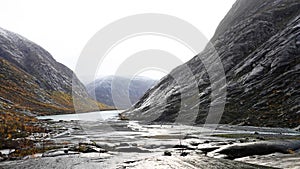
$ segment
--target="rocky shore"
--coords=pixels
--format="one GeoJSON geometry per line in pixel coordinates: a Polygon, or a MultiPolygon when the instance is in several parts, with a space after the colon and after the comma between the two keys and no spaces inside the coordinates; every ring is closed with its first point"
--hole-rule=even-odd
{"type": "Polygon", "coordinates": [[[259,128],[253,127],[221,125],[215,130],[198,126],[188,126],[171,124],[169,125],[146,125],[131,121],[105,121],[101,122],[97,121],[58,121],[44,120],[39,122],[40,127],[45,128],[44,132],[34,133],[27,137],[23,138],[31,142],[30,147],[11,149],[8,154],[1,154],[0,168],[46,168],[92,168],[96,167],[105,168],[194,168],[214,168],[217,166],[223,168],[265,168],[280,167],[278,168],[300,167],[300,162],[294,162],[300,159],[300,133],[295,130],[279,128],[259,128]],[[293,158],[293,162],[287,160],[293,158]],[[263,159],[267,159],[265,164],[263,159]],[[282,163],[278,164],[281,159],[282,163]]]}

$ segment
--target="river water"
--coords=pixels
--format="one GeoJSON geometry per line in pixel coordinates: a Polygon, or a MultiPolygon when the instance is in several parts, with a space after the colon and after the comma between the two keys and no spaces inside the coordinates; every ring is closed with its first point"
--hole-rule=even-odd
{"type": "MultiPolygon", "coordinates": [[[[268,136],[282,136],[295,137],[300,136],[299,132],[290,129],[249,127],[239,126],[221,125],[215,130],[198,126],[192,126],[175,124],[161,125],[152,125],[142,124],[136,121],[122,121],[118,120],[117,116],[120,111],[103,111],[87,113],[37,117],[40,119],[52,119],[53,121],[45,121],[45,127],[56,130],[46,139],[56,145],[64,145],[64,147],[69,147],[83,143],[91,143],[96,144],[109,151],[105,153],[80,153],[72,154],[72,150],[67,154],[63,153],[66,148],[54,152],[46,153],[47,157],[42,157],[42,153],[27,157],[23,160],[2,162],[0,164],[0,168],[18,169],[29,168],[29,169],[72,168],[158,168],[216,168],[216,166],[223,168],[266,168],[262,166],[254,166],[246,164],[244,162],[272,167],[289,168],[300,168],[300,154],[298,151],[291,154],[274,153],[266,155],[251,156],[224,161],[217,156],[209,156],[202,152],[201,148],[210,148],[242,144],[241,140],[248,140],[244,138],[233,138],[215,137],[219,134],[250,134],[256,132],[260,133],[259,137],[268,136]],[[189,149],[183,150],[190,154],[185,157],[181,157],[182,150],[179,146],[186,145],[189,149]],[[162,156],[167,151],[171,152],[172,156],[162,156]],[[57,156],[60,152],[62,154],[57,156]]],[[[255,138],[249,138],[249,142],[255,141],[260,143],[260,140],[255,138]]]]}
{"type": "Polygon", "coordinates": [[[110,119],[115,119],[117,118],[119,113],[123,111],[119,110],[114,110],[112,111],[101,111],[85,113],[70,114],[60,115],[42,116],[36,117],[39,119],[51,119],[55,121],[63,120],[64,121],[78,120],[85,121],[104,121],[110,119]]]}

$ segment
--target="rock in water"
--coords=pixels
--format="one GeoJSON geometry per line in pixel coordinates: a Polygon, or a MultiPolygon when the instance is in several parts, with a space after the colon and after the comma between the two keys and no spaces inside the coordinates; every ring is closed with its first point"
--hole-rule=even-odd
{"type": "MultiPolygon", "coordinates": [[[[268,0],[264,1],[258,0],[238,0],[219,25],[211,41],[221,60],[226,74],[227,92],[225,109],[220,123],[242,124],[245,125],[268,126],[295,127],[299,125],[300,115],[300,101],[299,97],[300,81],[300,57],[299,39],[300,33],[300,0],[268,0]]],[[[205,58],[214,66],[215,60],[213,60],[212,47],[208,45],[203,51],[185,64],[176,68],[168,75],[161,79],[155,87],[150,90],[129,110],[127,116],[133,119],[166,122],[174,122],[179,115],[188,119],[192,119],[187,123],[194,124],[203,124],[207,117],[208,111],[212,102],[216,108],[221,103],[218,94],[212,101],[211,92],[211,86],[216,85],[220,77],[211,82],[203,63],[201,62],[201,58],[205,58]],[[193,73],[198,85],[199,93],[193,90],[192,79],[183,72],[187,65],[193,73]],[[178,85],[172,77],[179,77],[178,79],[182,85],[178,85]],[[195,115],[191,115],[191,111],[200,111],[195,115]]],[[[217,90],[224,90],[224,86],[218,86],[217,90]]]]}
{"type": "Polygon", "coordinates": [[[223,158],[232,159],[249,156],[258,155],[264,155],[278,152],[287,154],[292,153],[300,148],[300,141],[291,140],[287,140],[285,141],[263,141],[256,143],[248,143],[232,145],[221,148],[214,151],[209,154],[209,156],[214,156],[217,154],[222,154],[227,155],[223,158]]]}
{"type": "Polygon", "coordinates": [[[164,156],[172,156],[172,153],[169,151],[165,151],[164,154],[164,156]]]}

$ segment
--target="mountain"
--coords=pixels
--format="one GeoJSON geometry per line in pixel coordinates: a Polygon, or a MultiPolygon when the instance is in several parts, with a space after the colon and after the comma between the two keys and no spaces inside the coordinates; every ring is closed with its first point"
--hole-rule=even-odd
{"type": "Polygon", "coordinates": [[[0,28],[0,112],[12,112],[27,115],[40,115],[53,114],[74,113],[75,111],[73,103],[74,101],[78,105],[75,109],[79,112],[83,112],[109,108],[109,106],[99,103],[92,99],[88,94],[84,86],[77,78],[71,70],[62,64],[55,61],[53,57],[45,50],[41,47],[27,39],[17,34],[11,32],[4,29],[0,28]]]}
{"type": "MultiPolygon", "coordinates": [[[[225,104],[224,111],[220,123],[261,126],[297,127],[300,123],[300,92],[299,88],[300,84],[300,0],[237,0],[223,20],[222,20],[210,42],[203,51],[186,63],[176,68],[169,74],[160,80],[157,85],[147,92],[132,108],[125,112],[129,118],[134,119],[162,122],[172,122],[177,121],[178,116],[189,119],[193,119],[188,123],[203,124],[206,120],[211,103],[216,108],[225,104]],[[210,80],[209,74],[201,59],[208,63],[208,70],[214,70],[212,67],[217,65],[214,48],[218,54],[223,65],[226,78],[226,85],[220,85],[219,81],[223,80],[220,72],[215,72],[210,80]],[[219,92],[226,89],[227,92],[225,100],[223,95],[216,95],[212,96],[212,87],[214,84],[219,92]],[[194,90],[192,78],[186,73],[186,67],[190,68],[197,83],[198,90],[194,90]],[[193,114],[196,110],[197,114],[193,114]]],[[[216,114],[210,114],[214,117],[218,118],[216,114]]]]}
{"type": "Polygon", "coordinates": [[[103,77],[99,78],[93,82],[92,82],[86,86],[87,89],[89,94],[93,96],[98,101],[110,106],[116,107],[120,109],[125,109],[129,108],[140,99],[143,94],[156,83],[156,81],[152,79],[145,77],[136,77],[132,79],[126,78],[127,77],[113,76],[105,76],[107,77],[103,77]],[[115,87],[112,86],[117,86],[115,87]],[[127,99],[124,98],[129,98],[127,99]]]}

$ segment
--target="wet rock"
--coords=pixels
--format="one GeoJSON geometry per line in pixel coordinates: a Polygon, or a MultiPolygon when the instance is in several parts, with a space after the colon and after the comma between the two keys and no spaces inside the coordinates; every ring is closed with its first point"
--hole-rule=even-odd
{"type": "Polygon", "coordinates": [[[294,129],[294,130],[299,131],[300,131],[300,125],[295,128],[294,129]]]}
{"type": "Polygon", "coordinates": [[[229,144],[225,142],[219,142],[221,143],[212,144],[216,146],[221,146],[229,144]]]}
{"type": "Polygon", "coordinates": [[[265,140],[265,138],[260,136],[259,136],[257,137],[256,138],[256,139],[261,140],[265,140]]]}
{"type": "Polygon", "coordinates": [[[176,145],[172,148],[176,148],[186,150],[195,150],[195,148],[190,147],[186,145],[176,145]]]}
{"type": "Polygon", "coordinates": [[[197,142],[191,142],[190,144],[193,146],[197,146],[201,143],[197,142]]]}
{"type": "Polygon", "coordinates": [[[300,48],[300,36],[299,34],[296,38],[295,43],[298,48],[300,48]]]}
{"type": "Polygon", "coordinates": [[[217,154],[222,154],[227,155],[223,158],[232,159],[255,155],[265,155],[277,152],[289,154],[293,151],[298,150],[300,147],[300,141],[291,140],[289,141],[265,141],[253,143],[248,143],[232,145],[231,146],[223,147],[214,151],[209,154],[210,156],[214,156],[217,154]]]}
{"type": "Polygon", "coordinates": [[[220,148],[221,147],[206,147],[202,148],[198,148],[198,150],[199,150],[206,155],[207,155],[207,153],[211,152],[220,148]]]}
{"type": "Polygon", "coordinates": [[[119,113],[118,117],[119,115],[119,120],[124,120],[125,121],[129,120],[128,116],[127,118],[125,114],[119,113]]]}
{"type": "Polygon", "coordinates": [[[172,156],[172,153],[169,151],[165,151],[164,154],[164,156],[172,156]]]}
{"type": "Polygon", "coordinates": [[[199,139],[199,137],[194,135],[187,135],[182,139],[199,139]]]}
{"type": "MultiPolygon", "coordinates": [[[[140,160],[128,160],[123,163],[128,164],[130,164],[135,163],[139,161],[142,161],[140,160]]],[[[125,166],[125,168],[126,168],[126,167],[125,166]]]]}
{"type": "Polygon", "coordinates": [[[71,155],[80,154],[77,152],[69,151],[65,149],[60,149],[56,150],[51,150],[46,152],[42,154],[42,157],[54,157],[67,155],[71,155]]]}
{"type": "Polygon", "coordinates": [[[239,139],[239,141],[240,143],[244,143],[249,142],[249,138],[244,138],[246,139],[239,139]]]}
{"type": "Polygon", "coordinates": [[[136,147],[122,147],[120,148],[116,148],[116,151],[121,152],[132,152],[143,153],[147,153],[151,152],[151,151],[143,149],[136,147]]]}
{"type": "Polygon", "coordinates": [[[217,168],[224,169],[236,169],[234,168],[243,169],[266,169],[270,167],[261,166],[243,163],[235,161],[228,160],[222,159],[216,159],[203,156],[195,155],[190,155],[186,158],[181,156],[170,156],[172,157],[166,156],[152,157],[144,158],[138,161],[133,161],[130,163],[120,166],[120,168],[122,167],[127,169],[142,168],[175,168],[182,169],[187,168],[208,169],[213,169],[217,168]]]}
{"type": "Polygon", "coordinates": [[[123,147],[130,146],[128,143],[120,143],[119,146],[123,147]]]}
{"type": "Polygon", "coordinates": [[[105,153],[108,151],[104,149],[100,146],[96,144],[90,143],[79,143],[79,145],[78,146],[74,146],[69,148],[70,151],[75,151],[85,153],[96,153],[94,152],[101,153],[105,153]]]}
{"type": "Polygon", "coordinates": [[[184,157],[188,155],[190,153],[188,152],[184,152],[180,153],[181,154],[179,155],[184,157]]]}

